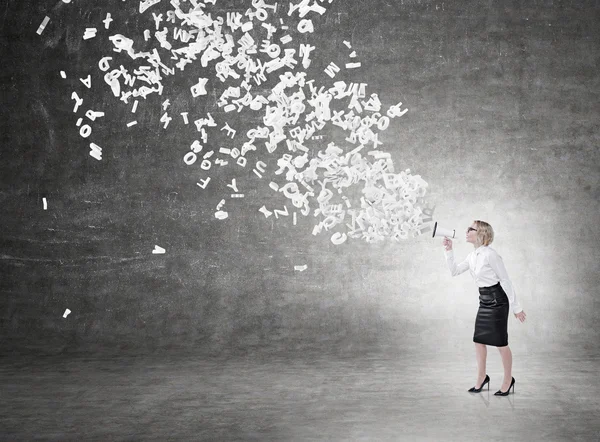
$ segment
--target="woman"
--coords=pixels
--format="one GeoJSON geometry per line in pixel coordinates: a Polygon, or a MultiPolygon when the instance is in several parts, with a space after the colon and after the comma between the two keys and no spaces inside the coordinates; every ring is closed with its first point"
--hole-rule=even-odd
{"type": "Polygon", "coordinates": [[[479,289],[479,307],[475,323],[473,340],[475,345],[478,373],[476,384],[468,392],[480,392],[487,382],[488,386],[490,379],[486,372],[487,345],[498,347],[504,367],[504,379],[500,389],[495,395],[505,396],[509,394],[511,386],[514,394],[515,380],[512,376],[512,354],[508,344],[507,324],[510,308],[520,321],[524,322],[526,317],[525,313],[517,301],[515,292],[509,279],[501,257],[493,248],[489,247],[494,238],[494,231],[489,223],[477,219],[466,231],[466,241],[473,244],[475,249],[462,263],[456,264],[454,259],[451,240],[445,237],[444,241],[446,261],[453,277],[469,270],[479,289]]]}

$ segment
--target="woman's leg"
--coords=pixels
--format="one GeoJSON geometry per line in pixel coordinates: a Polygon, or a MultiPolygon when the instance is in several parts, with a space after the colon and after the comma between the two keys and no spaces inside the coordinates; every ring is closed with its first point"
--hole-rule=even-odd
{"type": "Polygon", "coordinates": [[[501,388],[503,392],[508,389],[512,381],[512,353],[508,345],[502,347],[498,347],[501,356],[504,369],[504,379],[501,388]]]}
{"type": "Polygon", "coordinates": [[[486,373],[486,368],[487,348],[485,344],[477,343],[476,341],[475,346],[476,350],[477,368],[477,383],[474,387],[479,388],[485,379],[486,373]]]}

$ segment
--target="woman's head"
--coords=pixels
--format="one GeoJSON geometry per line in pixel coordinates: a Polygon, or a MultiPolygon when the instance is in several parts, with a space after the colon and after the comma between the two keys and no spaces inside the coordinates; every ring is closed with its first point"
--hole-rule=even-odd
{"type": "Polygon", "coordinates": [[[476,248],[483,245],[488,246],[493,242],[494,238],[494,233],[493,229],[491,225],[484,221],[479,220],[475,220],[467,230],[466,235],[466,240],[474,245],[476,248]]]}

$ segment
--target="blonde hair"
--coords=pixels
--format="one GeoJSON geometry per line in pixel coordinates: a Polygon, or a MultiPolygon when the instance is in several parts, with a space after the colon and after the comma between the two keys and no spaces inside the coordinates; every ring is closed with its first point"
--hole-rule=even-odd
{"type": "Polygon", "coordinates": [[[478,220],[473,221],[477,227],[477,237],[476,246],[478,247],[482,245],[489,246],[493,242],[494,238],[494,231],[491,225],[484,221],[478,220]]]}

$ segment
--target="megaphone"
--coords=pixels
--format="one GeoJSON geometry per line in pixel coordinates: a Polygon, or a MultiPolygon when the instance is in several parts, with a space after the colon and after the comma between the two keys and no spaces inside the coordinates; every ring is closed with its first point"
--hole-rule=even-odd
{"type": "Polygon", "coordinates": [[[438,227],[438,223],[436,221],[433,229],[433,233],[432,237],[440,237],[455,238],[455,233],[456,233],[455,229],[448,229],[440,227],[438,227]]]}

